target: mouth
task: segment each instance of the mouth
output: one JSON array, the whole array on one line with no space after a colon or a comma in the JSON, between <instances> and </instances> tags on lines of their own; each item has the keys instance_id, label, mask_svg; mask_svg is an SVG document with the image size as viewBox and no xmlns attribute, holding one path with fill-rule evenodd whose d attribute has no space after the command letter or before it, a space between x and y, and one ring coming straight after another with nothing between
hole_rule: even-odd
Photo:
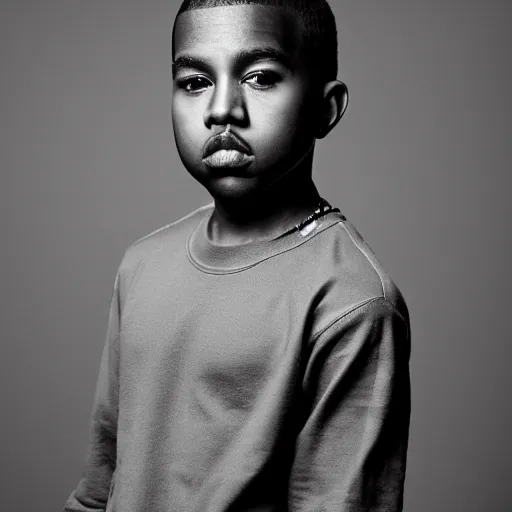
<instances>
[{"instance_id":1,"label":"mouth","mask_svg":"<svg viewBox=\"0 0 512 512\"><path fill-rule=\"evenodd\" d=\"M222 149L213 153L207 157L203 158L203 162L209 167L232 168L241 167L251 163L254 159L254 155L250 155L236 150L231 149L231 150Z\"/></svg>"},{"instance_id":2,"label":"mouth","mask_svg":"<svg viewBox=\"0 0 512 512\"><path fill-rule=\"evenodd\" d=\"M229 130L226 130L220 134L216 135L209 140L206 145L203 154L203 163L209 167L216 168L234 168L246 166L255 159L250 147L243 139Z\"/></svg>"}]
</instances>

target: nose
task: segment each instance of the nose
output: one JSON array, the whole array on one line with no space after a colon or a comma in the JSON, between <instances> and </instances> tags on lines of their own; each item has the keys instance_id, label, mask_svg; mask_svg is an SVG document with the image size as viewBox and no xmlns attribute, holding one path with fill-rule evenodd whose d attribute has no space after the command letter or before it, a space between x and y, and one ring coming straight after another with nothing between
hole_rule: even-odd
<instances>
[{"instance_id":1,"label":"nose","mask_svg":"<svg viewBox=\"0 0 512 512\"><path fill-rule=\"evenodd\" d=\"M218 80L213 89L212 94L204 115L204 122L207 128L211 128L212 125L222 125L231 124L242 127L247 124L247 112L243 92L240 85L234 80L224 78Z\"/></svg>"}]
</instances>

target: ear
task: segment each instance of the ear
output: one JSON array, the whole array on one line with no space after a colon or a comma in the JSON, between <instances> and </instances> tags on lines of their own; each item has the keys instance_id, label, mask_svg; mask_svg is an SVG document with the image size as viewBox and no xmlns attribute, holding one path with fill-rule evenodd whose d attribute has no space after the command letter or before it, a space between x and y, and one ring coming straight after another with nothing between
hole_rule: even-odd
<instances>
[{"instance_id":1,"label":"ear","mask_svg":"<svg viewBox=\"0 0 512 512\"><path fill-rule=\"evenodd\" d=\"M343 115L348 105L348 90L345 84L337 80L325 83L323 90L323 96L321 102L316 137L318 139L324 138L336 125Z\"/></svg>"}]
</instances>

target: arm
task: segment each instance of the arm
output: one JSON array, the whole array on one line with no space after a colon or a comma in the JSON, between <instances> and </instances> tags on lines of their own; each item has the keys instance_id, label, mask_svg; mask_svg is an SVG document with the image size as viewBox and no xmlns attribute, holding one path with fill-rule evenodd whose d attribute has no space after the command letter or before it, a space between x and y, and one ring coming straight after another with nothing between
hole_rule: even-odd
<instances>
[{"instance_id":1,"label":"arm","mask_svg":"<svg viewBox=\"0 0 512 512\"><path fill-rule=\"evenodd\" d=\"M385 298L376 298L357 308L335 321L315 338L306 369L303 387L308 408L308 415L298 437L289 490L289 512L400 512L402 508L410 412L409 356L410 352L409 324Z\"/></svg>"},{"instance_id":2,"label":"arm","mask_svg":"<svg viewBox=\"0 0 512 512\"><path fill-rule=\"evenodd\" d=\"M65 504L64 512L97 512L104 511L109 497L110 486L116 462L116 440L118 409L118 351L120 310L119 305L119 273L115 281L114 290L111 302L106 340L103 351L93 406L89 446L84 473L77 487L72 493Z\"/></svg>"}]
</instances>

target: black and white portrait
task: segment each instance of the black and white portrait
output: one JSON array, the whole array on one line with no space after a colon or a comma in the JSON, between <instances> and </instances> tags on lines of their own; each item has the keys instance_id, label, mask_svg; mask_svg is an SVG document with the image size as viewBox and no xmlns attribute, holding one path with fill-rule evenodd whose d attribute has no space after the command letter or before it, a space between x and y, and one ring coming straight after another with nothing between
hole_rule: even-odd
<instances>
[{"instance_id":1,"label":"black and white portrait","mask_svg":"<svg viewBox=\"0 0 512 512\"><path fill-rule=\"evenodd\" d=\"M510 337L508 321L511 249L510 168L510 6L507 2L290 0L44 0L1 1L1 202L4 214L2 330L2 501L4 510L83 512L509 512L512 496L506 481L511 472Z\"/></svg>"}]
</instances>

